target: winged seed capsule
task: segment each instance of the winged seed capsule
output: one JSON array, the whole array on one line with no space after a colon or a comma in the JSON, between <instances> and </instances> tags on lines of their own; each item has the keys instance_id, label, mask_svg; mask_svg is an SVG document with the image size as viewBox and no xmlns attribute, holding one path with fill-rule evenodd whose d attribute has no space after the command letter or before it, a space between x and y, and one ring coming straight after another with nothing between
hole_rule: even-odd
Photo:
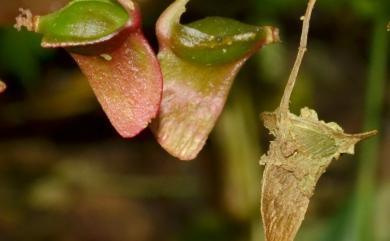
<instances>
[{"instance_id":1,"label":"winged seed capsule","mask_svg":"<svg viewBox=\"0 0 390 241\"><path fill-rule=\"evenodd\" d=\"M270 113L263 113L262 118L266 127L275 138L271 143L268 153L262 156L260 162L266 167L263 175L262 198L262 205L261 209L266 238L267 241L293 241L300 226L303 220L316 184L319 179L334 158L337 159L343 153L354 154L354 145L361 140L376 134L376 131L352 135L344 133L342 128L335 123L327 123L319 120L315 111L305 107L301 111L300 117L290 113L284 115L277 111Z\"/></svg>"}]
</instances>

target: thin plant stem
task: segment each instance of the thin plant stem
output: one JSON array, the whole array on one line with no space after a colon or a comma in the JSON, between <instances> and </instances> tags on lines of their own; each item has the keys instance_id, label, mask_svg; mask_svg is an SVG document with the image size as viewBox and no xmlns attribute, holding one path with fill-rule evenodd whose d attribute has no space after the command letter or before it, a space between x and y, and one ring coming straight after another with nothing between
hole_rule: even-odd
<instances>
[{"instance_id":1,"label":"thin plant stem","mask_svg":"<svg viewBox=\"0 0 390 241\"><path fill-rule=\"evenodd\" d=\"M312 13L316 0L309 0L305 15L302 17L303 23L301 36L300 43L297 56L293 67L288 80L280 103L279 110L282 113L287 114L289 110L289 104L291 95L294 88L295 84L303 58L307 49L307 43L310 21Z\"/></svg>"},{"instance_id":2,"label":"thin plant stem","mask_svg":"<svg viewBox=\"0 0 390 241\"><path fill-rule=\"evenodd\" d=\"M249 87L242 84L237 84L231 94L230 99L221 117L212 137L212 139L215 143L224 161L222 166L223 178L223 205L228 213L234 218L248 223L248 235L238 240L254 241L258 241L262 240L261 226L259 217L256 211L258 207L258 201L260 197L260 193L258 187L261 177L256 160L259 153L261 153L259 132L257 131L258 125L256 121L256 114L252 97L248 95Z\"/></svg>"}]
</instances>

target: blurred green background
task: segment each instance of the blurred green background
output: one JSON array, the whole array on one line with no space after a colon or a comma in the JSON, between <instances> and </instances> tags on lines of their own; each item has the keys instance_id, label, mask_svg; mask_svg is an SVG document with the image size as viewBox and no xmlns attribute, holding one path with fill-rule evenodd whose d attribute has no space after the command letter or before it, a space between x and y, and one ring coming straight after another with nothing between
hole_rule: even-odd
<instances>
[{"instance_id":1,"label":"blurred green background","mask_svg":"<svg viewBox=\"0 0 390 241\"><path fill-rule=\"evenodd\" d=\"M263 240L260 216L260 190L262 169L257 162L267 148L270 137L257 116L262 111L274 109L278 104L297 50L301 25L299 18L304 12L306 0L192 0L182 21L186 22L212 15L231 17L253 24L279 26L283 43L266 47L246 64L236 80L224 111L205 148L197 159L191 162L181 162L169 156L158 146L149 130L130 140L121 139L110 125L80 71L65 51L41 49L39 36L25 32L17 32L12 28L18 7L28 8L39 14L50 12L64 5L67 0L0 0L0 79L7 83L9 89L0 96L0 241L259 241ZM390 17L390 2L386 0L319 0L313 16L308 52L292 100L292 108L296 113L303 105L315 108L324 121L338 121L349 133L379 128L379 135L358 145L356 156L343 156L332 164L319 183L297 241L390 241L390 120L389 41L390 33L386 32L386 25ZM139 0L143 12L145 33L157 50L153 24L170 0Z\"/></svg>"}]
</instances>

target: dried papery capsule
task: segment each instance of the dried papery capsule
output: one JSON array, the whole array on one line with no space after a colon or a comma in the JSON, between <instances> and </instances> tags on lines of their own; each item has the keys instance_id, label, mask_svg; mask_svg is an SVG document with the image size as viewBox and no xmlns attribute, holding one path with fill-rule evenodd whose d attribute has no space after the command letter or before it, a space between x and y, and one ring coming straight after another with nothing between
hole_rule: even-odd
<instances>
[{"instance_id":1,"label":"dried papery capsule","mask_svg":"<svg viewBox=\"0 0 390 241\"><path fill-rule=\"evenodd\" d=\"M271 142L268 153L261 158L261 164L265 165L265 170L263 175L262 198L262 214L266 237L266 241L291 241L293 240L303 220L316 184L319 179L334 158L338 159L341 153L354 154L354 145L361 140L376 134L376 131L352 135L344 133L341 127L334 123L326 123L319 120L315 111L307 108L303 108L299 117L291 113L284 115L277 111L270 113L263 113L262 117L265 125L272 135L275 136L275 140Z\"/></svg>"},{"instance_id":2,"label":"dried papery capsule","mask_svg":"<svg viewBox=\"0 0 390 241\"><path fill-rule=\"evenodd\" d=\"M300 45L298 53L279 106L274 112L268 112L261 114L265 126L275 138L271 143L267 154L262 156L260 163L265 165L261 196L261 209L266 241L293 241L302 223L317 181L324 172L334 158L338 159L341 153L353 154L355 143L378 133L374 131L358 134L345 134L342 128L334 122L328 123L319 120L315 111L304 107L298 117L289 111L289 102L306 49L310 19L316 0L308 0L308 6L305 14L301 19L303 23Z\"/></svg>"},{"instance_id":3,"label":"dried papery capsule","mask_svg":"<svg viewBox=\"0 0 390 241\"><path fill-rule=\"evenodd\" d=\"M195 158L204 145L207 138L223 108L232 83L237 73L246 60L262 46L278 41L278 30L272 27L262 27L252 26L228 19L219 17L210 17L185 25L180 24L180 17L185 11L185 6L189 0L175 0L161 16L157 23L157 32L160 48L158 56L163 73L164 81L163 97L158 118L153 123L152 128L160 145L173 155L183 160L190 160Z\"/></svg>"},{"instance_id":4,"label":"dried papery capsule","mask_svg":"<svg viewBox=\"0 0 390 241\"><path fill-rule=\"evenodd\" d=\"M43 33L42 47L64 47L76 61L87 78L105 112L118 133L124 137L132 137L147 127L158 111L162 92L162 77L158 61L153 51L144 37L140 28L140 11L137 5L130 0L73 0L68 5L54 13L44 16L33 16L28 10L22 10L22 14L17 19L17 27L26 26L28 30Z\"/></svg>"}]
</instances>

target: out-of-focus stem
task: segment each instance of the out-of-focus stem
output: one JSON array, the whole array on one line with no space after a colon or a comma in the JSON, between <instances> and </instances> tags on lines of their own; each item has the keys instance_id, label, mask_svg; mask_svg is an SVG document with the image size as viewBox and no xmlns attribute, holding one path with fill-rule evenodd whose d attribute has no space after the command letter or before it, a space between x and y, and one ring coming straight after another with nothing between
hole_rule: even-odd
<instances>
[{"instance_id":1,"label":"out-of-focus stem","mask_svg":"<svg viewBox=\"0 0 390 241\"><path fill-rule=\"evenodd\" d=\"M386 69L388 61L387 56L388 40L389 38L385 28L388 20L385 12L381 10L378 2L378 10L374 18L374 27L372 37L372 41L369 70L366 89L365 104L365 110L364 129L380 129L381 125L381 116L384 101L386 76ZM354 215L355 224L354 231L355 238L351 240L362 241L370 241L374 240L373 211L374 210L375 184L378 161L378 152L380 135L368 140L362 145L360 150L356 198L356 207ZM385 4L383 0L381 2Z\"/></svg>"},{"instance_id":2,"label":"out-of-focus stem","mask_svg":"<svg viewBox=\"0 0 390 241\"><path fill-rule=\"evenodd\" d=\"M248 89L241 85L237 85L233 90L229 102L222 115L214 133L212 140L216 143L223 161L221 164L223 172L223 204L228 213L235 219L241 222L249 224L247 236L239 240L254 241L262 241L261 225L258 213L258 204L260 197L260 191L258 187L260 180L260 172L257 160L260 153L260 147L258 129L258 124L255 120L257 115L253 105L253 101L248 93Z\"/></svg>"}]
</instances>

